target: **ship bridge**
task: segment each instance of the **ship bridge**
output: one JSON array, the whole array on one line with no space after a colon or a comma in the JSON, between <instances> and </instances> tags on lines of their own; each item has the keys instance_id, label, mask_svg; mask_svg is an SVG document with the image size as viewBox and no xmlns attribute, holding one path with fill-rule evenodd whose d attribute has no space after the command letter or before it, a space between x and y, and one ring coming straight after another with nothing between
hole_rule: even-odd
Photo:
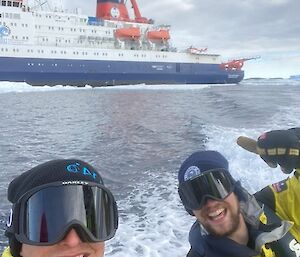
<instances>
[{"instance_id":1,"label":"ship bridge","mask_svg":"<svg viewBox=\"0 0 300 257\"><path fill-rule=\"evenodd\" d=\"M15 7L20 8L24 7L23 2L22 0L13 0L15 1L7 0L2 0L1 2L1 6Z\"/></svg>"}]
</instances>

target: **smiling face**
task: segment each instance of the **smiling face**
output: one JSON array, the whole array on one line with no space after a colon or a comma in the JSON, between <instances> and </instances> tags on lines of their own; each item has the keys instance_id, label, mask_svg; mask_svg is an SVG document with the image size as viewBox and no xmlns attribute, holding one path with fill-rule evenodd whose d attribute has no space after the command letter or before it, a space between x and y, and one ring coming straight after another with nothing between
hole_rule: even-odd
<instances>
[{"instance_id":1,"label":"smiling face","mask_svg":"<svg viewBox=\"0 0 300 257\"><path fill-rule=\"evenodd\" d=\"M239 202L235 194L231 192L224 200L220 201L212 200L213 199L208 199L203 207L199 210L193 210L193 212L196 217L206 230L211 234L217 236L225 236L229 237L240 229L243 217L240 212Z\"/></svg>"},{"instance_id":2,"label":"smiling face","mask_svg":"<svg viewBox=\"0 0 300 257\"><path fill-rule=\"evenodd\" d=\"M66 236L63 240L58 243L54 245L48 246L38 246L23 244L20 254L23 257L104 257L104 242L92 243L88 243L82 242L74 229L72 229Z\"/></svg>"}]
</instances>

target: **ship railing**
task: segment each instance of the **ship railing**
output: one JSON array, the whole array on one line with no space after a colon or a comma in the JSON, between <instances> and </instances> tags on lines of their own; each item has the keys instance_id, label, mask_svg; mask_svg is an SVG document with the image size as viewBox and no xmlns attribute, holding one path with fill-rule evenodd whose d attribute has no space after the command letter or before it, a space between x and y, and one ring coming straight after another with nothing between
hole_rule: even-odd
<instances>
[{"instance_id":1,"label":"ship railing","mask_svg":"<svg viewBox=\"0 0 300 257\"><path fill-rule=\"evenodd\" d=\"M12 39L4 38L0 37L0 44L16 45L29 45L29 43L27 41L21 40Z\"/></svg>"}]
</instances>

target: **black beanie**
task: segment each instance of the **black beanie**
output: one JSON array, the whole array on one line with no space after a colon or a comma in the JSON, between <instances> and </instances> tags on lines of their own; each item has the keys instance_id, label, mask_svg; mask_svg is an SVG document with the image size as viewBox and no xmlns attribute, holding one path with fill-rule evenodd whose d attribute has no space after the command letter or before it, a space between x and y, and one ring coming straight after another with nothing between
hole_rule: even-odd
<instances>
[{"instance_id":1,"label":"black beanie","mask_svg":"<svg viewBox=\"0 0 300 257\"><path fill-rule=\"evenodd\" d=\"M35 167L25 172L16 178L9 184L7 197L10 202L14 204L25 194L29 191L39 186L54 182L80 181L84 181L97 183L103 185L103 181L100 175L92 166L87 163L80 160L74 159L59 159L46 162ZM9 239L9 243L10 249L12 256L16 257L20 257L21 243L16 240L13 229L8 227L5 234Z\"/></svg>"}]
</instances>

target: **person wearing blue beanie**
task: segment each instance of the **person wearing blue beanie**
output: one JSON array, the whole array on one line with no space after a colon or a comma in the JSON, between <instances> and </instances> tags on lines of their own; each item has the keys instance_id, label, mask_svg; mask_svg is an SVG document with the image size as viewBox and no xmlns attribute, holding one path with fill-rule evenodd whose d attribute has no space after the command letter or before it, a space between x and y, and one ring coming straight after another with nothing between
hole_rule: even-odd
<instances>
[{"instance_id":1,"label":"person wearing blue beanie","mask_svg":"<svg viewBox=\"0 0 300 257\"><path fill-rule=\"evenodd\" d=\"M178 193L185 208L189 214L195 216L197 220L191 227L189 235L189 240L191 248L187 255L189 257L242 257L259 256L272 257L284 256L277 251L281 240L292 226L290 222L281 220L275 225L266 224L266 217L263 210L254 197L243 188L240 182L234 180L229 171L229 165L227 159L220 153L216 151L197 151L189 156L182 164L178 173Z\"/></svg>"}]
</instances>

